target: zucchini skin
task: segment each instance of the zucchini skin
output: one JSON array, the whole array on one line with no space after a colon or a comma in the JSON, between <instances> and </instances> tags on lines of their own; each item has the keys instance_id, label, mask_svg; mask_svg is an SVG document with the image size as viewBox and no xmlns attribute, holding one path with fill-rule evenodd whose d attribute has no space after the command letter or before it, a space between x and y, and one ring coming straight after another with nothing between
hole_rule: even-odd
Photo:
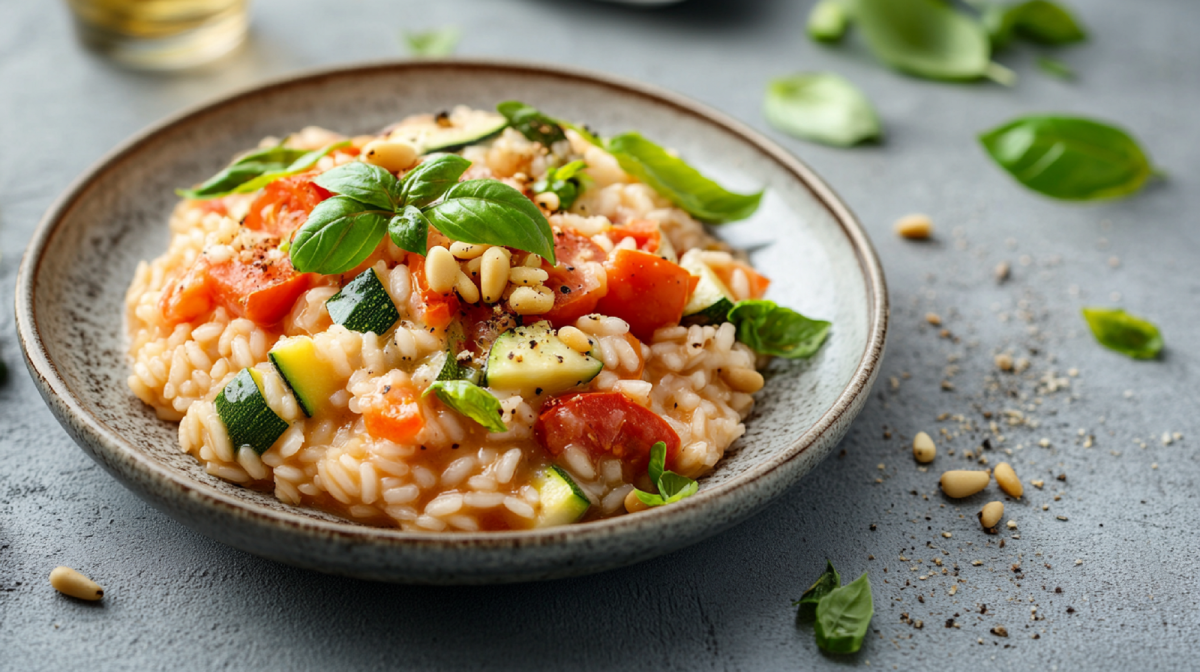
<instances>
[{"instance_id":1,"label":"zucchini skin","mask_svg":"<svg viewBox=\"0 0 1200 672\"><path fill-rule=\"evenodd\" d=\"M277 415L267 404L261 388L261 373L247 368L242 370L220 391L214 403L219 417L226 428L232 445L236 448L248 446L259 455L265 453L288 428L289 424Z\"/></svg>"},{"instance_id":2,"label":"zucchini skin","mask_svg":"<svg viewBox=\"0 0 1200 672\"><path fill-rule=\"evenodd\" d=\"M343 287L339 292L326 301L326 307L333 322L353 331L382 334L388 331L400 318L399 313L382 283L372 268L368 268Z\"/></svg>"}]
</instances>

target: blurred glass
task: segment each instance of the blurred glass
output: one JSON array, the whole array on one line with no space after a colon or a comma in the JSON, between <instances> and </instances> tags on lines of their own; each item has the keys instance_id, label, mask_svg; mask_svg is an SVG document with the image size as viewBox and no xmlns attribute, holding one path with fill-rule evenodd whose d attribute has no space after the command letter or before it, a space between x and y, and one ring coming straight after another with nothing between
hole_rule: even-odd
<instances>
[{"instance_id":1,"label":"blurred glass","mask_svg":"<svg viewBox=\"0 0 1200 672\"><path fill-rule=\"evenodd\" d=\"M247 0L67 0L73 14L80 39L88 47L124 65L140 69L157 70L171 70L185 68L209 62L229 52L244 40L248 26Z\"/></svg>"}]
</instances>

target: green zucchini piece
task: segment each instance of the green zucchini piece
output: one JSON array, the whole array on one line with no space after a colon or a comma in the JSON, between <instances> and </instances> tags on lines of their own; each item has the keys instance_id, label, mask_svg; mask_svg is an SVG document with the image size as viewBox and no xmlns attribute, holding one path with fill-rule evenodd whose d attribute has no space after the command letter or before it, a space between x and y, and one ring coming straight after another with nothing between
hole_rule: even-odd
<instances>
[{"instance_id":1,"label":"green zucchini piece","mask_svg":"<svg viewBox=\"0 0 1200 672\"><path fill-rule=\"evenodd\" d=\"M500 335L493 344L487 359L485 380L487 386L494 389L519 391L525 397L552 395L589 382L603 370L603 362L595 357L573 350L559 339L547 321L541 321L532 325L517 327Z\"/></svg>"},{"instance_id":2,"label":"green zucchini piece","mask_svg":"<svg viewBox=\"0 0 1200 672\"><path fill-rule=\"evenodd\" d=\"M458 118L457 123L448 116L431 117L425 120L407 122L393 129L388 136L388 140L397 140L411 143L422 155L434 152L455 152L467 146L485 141L497 135L510 124L501 114L483 110L475 110L464 118Z\"/></svg>"},{"instance_id":3,"label":"green zucchini piece","mask_svg":"<svg viewBox=\"0 0 1200 672\"><path fill-rule=\"evenodd\" d=\"M694 276L698 276L700 280L684 308L681 323L687 324L716 325L729 321L728 314L736 302L730 290L709 266L700 257L696 250L689 250L679 262L682 267Z\"/></svg>"},{"instance_id":4,"label":"green zucchini piece","mask_svg":"<svg viewBox=\"0 0 1200 672\"><path fill-rule=\"evenodd\" d=\"M331 409L330 400L331 396L345 387L345 381L333 371L333 367L318 357L313 340L308 336L297 336L280 341L268 354L270 359L294 394L306 416L311 417L327 413Z\"/></svg>"},{"instance_id":5,"label":"green zucchini piece","mask_svg":"<svg viewBox=\"0 0 1200 672\"><path fill-rule=\"evenodd\" d=\"M535 527L547 527L572 523L581 519L591 506L591 502L566 471L556 465L551 465L534 479L534 486L539 493L541 506Z\"/></svg>"},{"instance_id":6,"label":"green zucchini piece","mask_svg":"<svg viewBox=\"0 0 1200 672\"><path fill-rule=\"evenodd\" d=\"M220 392L215 401L216 410L226 429L235 451L242 446L248 446L260 455L266 452L290 425L278 416L267 404L262 389L262 373L254 369L244 368Z\"/></svg>"},{"instance_id":7,"label":"green zucchini piece","mask_svg":"<svg viewBox=\"0 0 1200 672\"><path fill-rule=\"evenodd\" d=\"M372 332L378 335L386 333L401 317L390 296L373 268L368 268L356 277L326 302L326 307L333 322L341 325L350 330L364 333Z\"/></svg>"}]
</instances>

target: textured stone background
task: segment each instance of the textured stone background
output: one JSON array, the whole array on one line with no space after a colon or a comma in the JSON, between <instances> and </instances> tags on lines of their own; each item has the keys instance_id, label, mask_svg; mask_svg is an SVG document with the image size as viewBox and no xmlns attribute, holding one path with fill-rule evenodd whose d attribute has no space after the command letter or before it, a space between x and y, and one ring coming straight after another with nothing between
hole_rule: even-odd
<instances>
[{"instance_id":1,"label":"textured stone background","mask_svg":"<svg viewBox=\"0 0 1200 672\"><path fill-rule=\"evenodd\" d=\"M904 77L878 67L857 44L825 50L801 38L808 2L695 0L659 11L568 1L262 0L253 4L254 39L219 68L168 77L117 70L78 48L61 3L1 0L0 16L0 295L11 296L20 253L41 213L74 176L130 133L184 106L303 67L397 56L396 31L457 23L465 32L460 54L536 59L607 70L681 91L767 131L829 179L873 234L888 275L894 309L888 353L875 395L836 455L763 513L732 531L664 558L607 574L551 583L485 588L418 588L372 584L299 571L227 549L174 523L116 484L78 450L42 405L20 361L7 300L0 311L0 354L11 372L0 392L0 669L586 669L829 668L850 664L876 668L1089 669L1192 668L1200 620L1195 605L1200 548L1190 515L1196 502L1200 347L1200 186L1197 124L1200 5L1188 0L1075 0L1093 40L1059 53L1081 73L1073 84L1049 79L1032 66L1037 49L1021 48L1001 59L1022 75L1017 87L939 84ZM974 134L1024 112L1076 111L1116 122L1134 131L1170 178L1130 200L1101 205L1064 206L1024 191L988 162ZM838 71L859 84L878 105L890 135L883 146L837 151L782 137L766 129L758 108L767 78L801 69ZM791 606L829 557L847 578L869 571L877 604L873 630L859 655L831 658L816 650L809 626L797 627ZM937 472L968 463L967 452L1011 461L1024 480L1046 479L1005 512L1019 527L987 538L973 517L995 490L960 503L937 495ZM1160 324L1169 347L1159 362L1134 362L1099 348L1088 334L1077 309L1094 304L1123 306ZM76 566L105 584L109 595L97 606L55 595L45 577L58 563ZM892 220L912 210L930 213L938 226L936 241L912 245L890 234ZM921 429L939 437L940 458L923 473L908 456L910 437ZM1002 350L1031 361L1026 373L998 375L991 360ZM1012 265L1012 280L997 285L991 271L1002 260ZM951 339L923 322L930 311L940 314ZM986 411L998 422L1003 442L987 428ZM1022 411L1021 425L1006 422L1007 410ZM1164 431L1184 436L1163 446ZM1001 624L1009 638L988 633Z\"/></svg>"}]
</instances>

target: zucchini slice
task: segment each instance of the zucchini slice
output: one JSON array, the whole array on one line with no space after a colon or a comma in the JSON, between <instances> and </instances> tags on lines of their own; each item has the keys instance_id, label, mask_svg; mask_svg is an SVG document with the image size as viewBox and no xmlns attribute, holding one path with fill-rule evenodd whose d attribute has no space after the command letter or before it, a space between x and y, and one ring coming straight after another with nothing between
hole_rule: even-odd
<instances>
[{"instance_id":1,"label":"zucchini slice","mask_svg":"<svg viewBox=\"0 0 1200 672\"><path fill-rule=\"evenodd\" d=\"M281 340L268 354L270 359L294 394L306 416L311 417L327 413L331 408L330 398L337 392L345 387L345 381L334 372L333 367L318 357L312 338L307 336L297 336Z\"/></svg>"},{"instance_id":2,"label":"zucchini slice","mask_svg":"<svg viewBox=\"0 0 1200 672\"><path fill-rule=\"evenodd\" d=\"M474 110L465 115L457 114L453 117L446 115L431 116L409 120L392 129L388 135L388 140L399 140L412 144L422 155L434 152L455 152L467 146L485 141L498 134L509 125L508 119L497 113L483 110Z\"/></svg>"},{"instance_id":3,"label":"zucchini slice","mask_svg":"<svg viewBox=\"0 0 1200 672\"><path fill-rule=\"evenodd\" d=\"M548 321L541 321L532 325L517 327L500 335L492 346L487 359L485 380L488 387L503 390L516 390L526 397L555 394L589 382L603 370L603 362L595 357L574 350L558 339Z\"/></svg>"},{"instance_id":4,"label":"zucchini slice","mask_svg":"<svg viewBox=\"0 0 1200 672\"><path fill-rule=\"evenodd\" d=\"M728 314L736 302L731 292L724 283L700 256L697 250L689 250L678 263L692 275L698 276L700 280L684 308L681 323L687 324L718 325L728 321Z\"/></svg>"},{"instance_id":5,"label":"zucchini slice","mask_svg":"<svg viewBox=\"0 0 1200 672\"><path fill-rule=\"evenodd\" d=\"M373 268L368 268L343 287L339 292L326 301L326 307L333 322L353 331L364 332L373 332L378 335L384 334L400 319L399 313L382 283Z\"/></svg>"},{"instance_id":6,"label":"zucchini slice","mask_svg":"<svg viewBox=\"0 0 1200 672\"><path fill-rule=\"evenodd\" d=\"M260 455L266 452L290 425L278 416L267 404L262 389L262 373L254 369L244 368L222 390L215 399L215 406L219 417L226 427L229 438L235 449L248 446Z\"/></svg>"},{"instance_id":7,"label":"zucchini slice","mask_svg":"<svg viewBox=\"0 0 1200 672\"><path fill-rule=\"evenodd\" d=\"M537 518L536 527L546 527L573 523L581 519L591 506L591 502L566 471L556 465L551 465L534 479L534 487L539 491L541 508Z\"/></svg>"}]
</instances>

